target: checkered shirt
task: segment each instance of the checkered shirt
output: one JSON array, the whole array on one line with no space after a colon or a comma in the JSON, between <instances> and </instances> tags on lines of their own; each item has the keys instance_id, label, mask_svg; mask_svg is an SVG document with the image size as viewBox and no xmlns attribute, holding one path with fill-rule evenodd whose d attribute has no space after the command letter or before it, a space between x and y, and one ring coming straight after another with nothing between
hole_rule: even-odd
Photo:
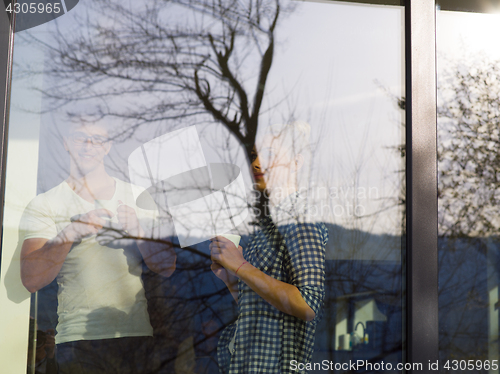
<instances>
[{"instance_id":1,"label":"checkered shirt","mask_svg":"<svg viewBox=\"0 0 500 374\"><path fill-rule=\"evenodd\" d=\"M328 233L325 225L321 223L308 223L293 219L278 220L267 217L259 222L260 229L253 236L249 244L243 251L245 259L254 266L275 279L295 285L304 299L316 314L314 320L307 322L280 311L263 299L243 282L239 281L237 329L234 324L227 327L222 333L218 346L218 357L221 373L227 374L274 373L299 373L290 369L290 360L296 360L300 363L310 362L313 350L316 325L321 317L324 296L325 266L325 247L328 240ZM231 355L228 346L236 330L235 349Z\"/></svg>"}]
</instances>

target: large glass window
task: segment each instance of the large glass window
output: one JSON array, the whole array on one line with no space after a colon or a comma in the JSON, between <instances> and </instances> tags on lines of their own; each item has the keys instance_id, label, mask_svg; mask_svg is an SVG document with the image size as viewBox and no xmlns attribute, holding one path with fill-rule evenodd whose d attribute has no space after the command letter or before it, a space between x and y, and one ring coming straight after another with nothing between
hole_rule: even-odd
<instances>
[{"instance_id":1,"label":"large glass window","mask_svg":"<svg viewBox=\"0 0 500 374\"><path fill-rule=\"evenodd\" d=\"M440 362L444 371L448 365L450 370L463 373L471 368L464 368L465 360L473 360L475 372L498 373L499 348L498 344L499 324L498 306L499 264L498 217L499 159L498 155L499 133L499 76L500 50L494 41L499 29L499 17L493 3L484 2L480 5L485 13L473 13L437 10L438 91L438 152L439 206L439 337ZM472 8L477 2L469 2Z\"/></svg>"},{"instance_id":2,"label":"large glass window","mask_svg":"<svg viewBox=\"0 0 500 374\"><path fill-rule=\"evenodd\" d=\"M401 372L405 331L403 245L405 236L404 8L331 2L259 1L165 1L135 2L96 0L79 3L55 20L16 32L14 59L1 269L5 291L0 308L20 349L8 362L10 373L35 372L41 365L48 371L57 365L60 373L170 373L323 372L343 373L350 362L364 362L357 370L370 372L385 369Z\"/></svg>"}]
</instances>

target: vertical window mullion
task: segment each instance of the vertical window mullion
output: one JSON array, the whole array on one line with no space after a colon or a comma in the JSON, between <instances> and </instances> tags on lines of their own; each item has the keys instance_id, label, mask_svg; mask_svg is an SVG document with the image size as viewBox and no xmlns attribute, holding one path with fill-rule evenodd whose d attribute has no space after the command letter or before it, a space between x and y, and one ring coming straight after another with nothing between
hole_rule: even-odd
<instances>
[{"instance_id":1,"label":"vertical window mullion","mask_svg":"<svg viewBox=\"0 0 500 374\"><path fill-rule=\"evenodd\" d=\"M435 2L430 0L408 0L406 4L406 89L407 111L406 115L407 131L407 264L407 358L409 363L421 363L424 370L412 370L416 373L429 373L433 372L429 367L429 361L434 364L438 358L438 268L437 237L437 192L436 113L436 91Z\"/></svg>"},{"instance_id":2,"label":"vertical window mullion","mask_svg":"<svg viewBox=\"0 0 500 374\"><path fill-rule=\"evenodd\" d=\"M3 219L5 187L5 171L7 148L7 142L9 118L10 98L10 91L12 75L13 48L14 36L14 26L15 14L7 12L4 8L0 15L0 95L0 117L2 122L0 129L0 219L0 226L3 226ZM15 5L15 0L10 0L11 7ZM5 9L9 3L4 3ZM0 247L0 257L2 252Z\"/></svg>"}]
</instances>

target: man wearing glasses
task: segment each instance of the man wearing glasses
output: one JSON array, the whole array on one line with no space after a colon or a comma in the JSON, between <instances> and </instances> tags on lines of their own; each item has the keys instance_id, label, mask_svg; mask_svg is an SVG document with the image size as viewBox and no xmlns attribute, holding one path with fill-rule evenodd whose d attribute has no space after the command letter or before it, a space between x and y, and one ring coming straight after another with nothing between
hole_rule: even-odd
<instances>
[{"instance_id":1,"label":"man wearing glasses","mask_svg":"<svg viewBox=\"0 0 500 374\"><path fill-rule=\"evenodd\" d=\"M175 269L176 254L168 241L158 241L154 234L158 224L156 212L143 210L136 206L133 192L137 187L108 175L103 161L112 146L107 129L102 125L91 123L81 123L73 126L64 139L64 146L70 157L70 174L66 180L52 189L38 196L28 205L21 221L21 228L24 232L24 240L21 253L21 277L24 285L31 292L35 292L57 279L58 287L58 320L56 340L61 373L150 373L148 354L151 350L153 331L150 323L145 293L141 278L143 260L152 271L169 277Z\"/></svg>"}]
</instances>

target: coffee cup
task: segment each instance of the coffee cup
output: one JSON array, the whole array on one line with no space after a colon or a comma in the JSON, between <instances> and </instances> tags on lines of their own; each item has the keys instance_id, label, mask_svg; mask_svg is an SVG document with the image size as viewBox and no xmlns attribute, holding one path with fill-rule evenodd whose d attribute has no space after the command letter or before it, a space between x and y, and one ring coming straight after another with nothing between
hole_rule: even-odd
<instances>
[{"instance_id":1,"label":"coffee cup","mask_svg":"<svg viewBox=\"0 0 500 374\"><path fill-rule=\"evenodd\" d=\"M235 244L236 248L238 248L241 238L241 236L233 234L217 234L217 236L220 236L225 238L229 240Z\"/></svg>"}]
</instances>

